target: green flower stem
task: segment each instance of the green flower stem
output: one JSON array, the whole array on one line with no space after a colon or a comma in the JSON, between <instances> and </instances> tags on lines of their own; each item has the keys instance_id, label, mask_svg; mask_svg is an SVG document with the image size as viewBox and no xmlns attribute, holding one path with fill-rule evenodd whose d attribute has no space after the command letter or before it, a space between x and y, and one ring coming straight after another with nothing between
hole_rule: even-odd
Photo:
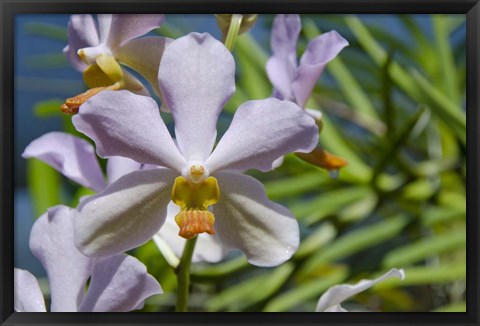
<instances>
[{"instance_id":1,"label":"green flower stem","mask_svg":"<svg viewBox=\"0 0 480 326\"><path fill-rule=\"evenodd\" d=\"M190 281L190 270L191 262L197 238L197 237L187 240L184 248L180 262L176 270L178 284L177 293L176 312L188 312L188 300Z\"/></svg>"},{"instance_id":2,"label":"green flower stem","mask_svg":"<svg viewBox=\"0 0 480 326\"><path fill-rule=\"evenodd\" d=\"M235 45L236 40L241 26L243 15L239 14L232 14L232 16L229 27L227 35L225 41L225 45L229 51L232 51Z\"/></svg>"}]
</instances>

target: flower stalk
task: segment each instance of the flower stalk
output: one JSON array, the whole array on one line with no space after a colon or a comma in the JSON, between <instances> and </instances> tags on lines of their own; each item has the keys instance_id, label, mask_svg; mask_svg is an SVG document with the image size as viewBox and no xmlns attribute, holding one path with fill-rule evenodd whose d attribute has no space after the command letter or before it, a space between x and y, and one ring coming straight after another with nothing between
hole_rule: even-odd
<instances>
[{"instance_id":1,"label":"flower stalk","mask_svg":"<svg viewBox=\"0 0 480 326\"><path fill-rule=\"evenodd\" d=\"M191 262L197 238L195 237L186 241L180 262L176 270L177 278L178 285L177 290L176 312L188 312L188 301L190 282L190 272Z\"/></svg>"},{"instance_id":2,"label":"flower stalk","mask_svg":"<svg viewBox=\"0 0 480 326\"><path fill-rule=\"evenodd\" d=\"M237 37L238 37L240 29L242 23L243 15L239 14L233 14L231 18L231 19L227 35L224 43L228 50L232 51L235 45Z\"/></svg>"}]
</instances>

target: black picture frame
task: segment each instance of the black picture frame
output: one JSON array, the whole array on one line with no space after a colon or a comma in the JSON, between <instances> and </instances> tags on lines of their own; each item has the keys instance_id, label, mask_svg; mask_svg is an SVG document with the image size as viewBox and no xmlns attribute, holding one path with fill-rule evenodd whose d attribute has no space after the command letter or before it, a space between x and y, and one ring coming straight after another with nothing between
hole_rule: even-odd
<instances>
[{"instance_id":1,"label":"black picture frame","mask_svg":"<svg viewBox=\"0 0 480 326\"><path fill-rule=\"evenodd\" d=\"M479 66L480 30L480 5L477 0L302 0L253 0L233 2L229 0L194 1L190 0L149 1L117 0L100 1L20 0L0 0L1 26L1 52L0 97L1 101L0 118L0 183L1 187L0 260L0 321L1 325L134 325L142 324L163 325L323 325L466 325L479 325L479 268L478 249L479 223L478 186L480 182L478 170L480 147L479 92L480 70ZM467 313L350 313L346 314L286 313L189 313L185 314L171 313L84 313L80 314L64 313L47 314L43 313L13 313L13 177L14 173L13 158L13 114L14 70L13 66L14 18L17 14L115 13L148 13L152 12L173 13L318 13L367 13L371 14L436 13L465 14L467 23L467 192Z\"/></svg>"}]
</instances>

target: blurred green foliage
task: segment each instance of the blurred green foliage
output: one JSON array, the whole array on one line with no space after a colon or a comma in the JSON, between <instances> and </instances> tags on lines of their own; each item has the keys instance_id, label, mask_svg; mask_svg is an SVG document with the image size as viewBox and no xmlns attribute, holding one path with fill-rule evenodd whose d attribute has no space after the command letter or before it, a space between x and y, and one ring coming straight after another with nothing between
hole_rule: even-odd
<instances>
[{"instance_id":1,"label":"blurred green foliage","mask_svg":"<svg viewBox=\"0 0 480 326\"><path fill-rule=\"evenodd\" d=\"M299 51L304 49L308 41L325 30L336 29L350 42L350 46L328 65L307 106L324 112L324 127L320 139L322 146L349 161L337 179L289 154L281 167L267 174L251 173L263 182L271 199L282 203L292 210L301 225L302 241L298 251L289 262L275 268L260 268L249 265L243 256L233 256L217 264L197 264L193 265L191 305L193 311L313 311L317 300L326 289L338 283L353 283L362 278L374 278L392 267L406 269L406 280L389 280L351 299L355 308L385 311L465 311L466 267L466 190L465 38L455 42L453 35L465 29L465 16L430 15L428 32L414 16L400 15L393 18L408 39L389 33L373 20L351 15L304 15ZM237 65L237 91L224 110L229 117L243 101L271 96L271 88L264 67L270 52L268 44L260 43L249 33L239 36L234 53ZM29 185L37 216L63 198L74 206L83 190L70 191L70 197L61 196L60 175L37 161L30 160L28 170ZM152 241L133 252L160 282L166 294L149 299L143 311L173 311L176 282L174 271L162 257ZM37 23L27 26L28 31L37 35L66 41L65 27ZM30 59L31 66L49 68L67 63L56 53ZM39 117L61 116L58 99L37 104L35 111ZM177 37L190 31L187 26L167 25L156 31L162 35ZM64 117L65 129L74 132L68 117ZM271 18L267 18L259 28L270 28Z\"/></svg>"}]
</instances>

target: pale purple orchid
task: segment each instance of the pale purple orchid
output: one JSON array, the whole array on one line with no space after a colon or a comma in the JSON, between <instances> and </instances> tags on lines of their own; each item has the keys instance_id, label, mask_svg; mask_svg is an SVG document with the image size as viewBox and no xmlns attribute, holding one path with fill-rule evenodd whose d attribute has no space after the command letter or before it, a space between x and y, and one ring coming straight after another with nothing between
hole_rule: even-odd
<instances>
[{"instance_id":1,"label":"pale purple orchid","mask_svg":"<svg viewBox=\"0 0 480 326\"><path fill-rule=\"evenodd\" d=\"M220 242L227 247L242 249L250 263L261 266L275 266L290 258L299 245L299 227L291 211L267 199L262 183L242 173L249 169L270 170L273 161L280 156L293 151L310 152L318 141L318 129L313 119L292 102L269 99L247 102L239 107L229 128L212 152L215 143L217 119L224 105L235 92L235 65L233 57L223 44L207 34L192 33L170 43L163 55L159 70L159 84L167 105L171 110L175 124L176 145L162 120L156 102L150 98L123 91L103 91L83 104L79 114L73 117L75 128L95 140L97 152L101 157L124 156L145 164L153 164L164 168L134 172L124 176L100 193L87 199L80 204L75 221L75 238L78 249L92 257L114 254L134 248L148 241L164 223L168 203L172 200L182 209L176 218L184 237L191 237L203 232L214 233L213 222Z\"/></svg>"},{"instance_id":2,"label":"pale purple orchid","mask_svg":"<svg viewBox=\"0 0 480 326\"><path fill-rule=\"evenodd\" d=\"M73 181L96 192L104 190L107 185L113 183L121 177L129 173L140 170L157 168L153 166L146 166L127 158L116 156L109 158L107 164L107 184L98 162L94 147L85 140L64 132L50 132L34 140L27 146L22 155L25 158L36 158L46 163ZM186 240L178 236L178 227L173 219L178 213L177 206L172 203L169 207L165 223L154 238L156 244L169 262L175 262L180 256ZM196 262L204 261L211 262L218 262L225 256L226 252L215 237L201 233L191 261ZM168 257L173 253L177 257Z\"/></svg>"},{"instance_id":3,"label":"pale purple orchid","mask_svg":"<svg viewBox=\"0 0 480 326\"><path fill-rule=\"evenodd\" d=\"M30 248L32 252L40 261L46 270L51 294L51 312L124 312L143 308L144 300L151 296L163 293L159 283L147 271L145 266L135 258L123 253L97 259L93 259L85 256L75 247L73 237L73 223L74 209L60 205L51 208L36 221L32 229L30 237ZM45 302L37 280L31 273L25 270L14 268L14 309L18 312L46 312ZM85 294L85 287L89 278L90 283Z\"/></svg>"},{"instance_id":4,"label":"pale purple orchid","mask_svg":"<svg viewBox=\"0 0 480 326\"><path fill-rule=\"evenodd\" d=\"M110 85L110 89L127 89L139 94L148 95L148 91L138 79L126 70L120 67L118 63L128 66L142 75L153 87L155 91L160 95L157 82L158 66L165 47L172 39L156 36L138 38L154 29L160 27L164 20L164 14L105 14L97 15L98 25L91 14L83 15L72 15L68 25L68 45L63 49L74 69L84 73L84 79L90 88L106 87ZM119 84L112 88L111 84Z\"/></svg>"},{"instance_id":5,"label":"pale purple orchid","mask_svg":"<svg viewBox=\"0 0 480 326\"><path fill-rule=\"evenodd\" d=\"M303 108L304 108L313 89L328 62L334 59L341 50L348 45L347 41L335 31L324 33L313 39L309 43L298 64L297 61L297 44L298 38L301 28L301 22L299 14L280 14L275 17L273 24L271 40L271 47L273 54L267 62L266 68L268 77L274 87L273 95L280 99L293 101Z\"/></svg>"},{"instance_id":6,"label":"pale purple orchid","mask_svg":"<svg viewBox=\"0 0 480 326\"><path fill-rule=\"evenodd\" d=\"M274 87L273 96L279 99L292 101L297 104L316 120L317 124L321 127L322 113L317 110L304 108L316 83L329 61L333 60L342 49L349 43L335 31L325 33L311 40L300 59L297 63L297 43L301 27L301 22L299 14L280 14L275 17L272 28L271 41L272 56L268 60L266 66L267 76ZM320 147L316 147L311 153L296 153L298 157L307 162L332 171L336 171L347 164L345 160L332 154ZM278 168L283 162L283 156L275 161L271 168Z\"/></svg>"},{"instance_id":7,"label":"pale purple orchid","mask_svg":"<svg viewBox=\"0 0 480 326\"><path fill-rule=\"evenodd\" d=\"M398 278L402 280L405 278L405 273L403 269L391 269L390 271L376 279L372 280L362 280L353 285L343 284L334 286L328 289L320 298L317 304L316 312L349 312L341 306L342 302L355 295L366 290L379 283L384 281L386 279L394 277Z\"/></svg>"}]
</instances>

